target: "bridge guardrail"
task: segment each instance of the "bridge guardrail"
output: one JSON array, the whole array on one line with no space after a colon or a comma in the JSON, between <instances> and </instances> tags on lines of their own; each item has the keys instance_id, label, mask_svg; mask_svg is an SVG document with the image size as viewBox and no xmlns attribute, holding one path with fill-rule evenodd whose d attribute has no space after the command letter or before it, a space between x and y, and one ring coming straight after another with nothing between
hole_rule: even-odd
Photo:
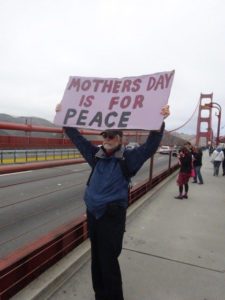
<instances>
[{"instance_id":1,"label":"bridge guardrail","mask_svg":"<svg viewBox=\"0 0 225 300\"><path fill-rule=\"evenodd\" d=\"M81 158L79 151L75 148L71 149L44 149L22 150L0 150L0 164L2 165L11 164L26 163L33 162L48 161L53 160L72 159Z\"/></svg>"}]
</instances>

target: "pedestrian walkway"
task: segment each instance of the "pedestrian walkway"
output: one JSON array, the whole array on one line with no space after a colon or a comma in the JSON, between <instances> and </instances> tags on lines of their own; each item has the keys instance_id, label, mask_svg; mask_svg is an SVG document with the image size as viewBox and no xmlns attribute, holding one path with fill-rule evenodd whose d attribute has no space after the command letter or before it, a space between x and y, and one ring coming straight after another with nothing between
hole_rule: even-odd
<instances>
[{"instance_id":1,"label":"pedestrian walkway","mask_svg":"<svg viewBox=\"0 0 225 300\"><path fill-rule=\"evenodd\" d=\"M128 219L122 253L120 259L122 274L125 300L225 300L225 176L214 177L212 165L209 161L208 153L204 153L204 164L202 170L204 185L190 183L189 199L178 200L174 198L178 191L174 175L158 190L145 196L146 200ZM90 259L81 268L61 285L57 281L55 286L56 292L48 299L55 300L94 300L90 272ZM21 299L26 294L19 294L12 298ZM45 299L42 293L41 300Z\"/></svg>"}]
</instances>

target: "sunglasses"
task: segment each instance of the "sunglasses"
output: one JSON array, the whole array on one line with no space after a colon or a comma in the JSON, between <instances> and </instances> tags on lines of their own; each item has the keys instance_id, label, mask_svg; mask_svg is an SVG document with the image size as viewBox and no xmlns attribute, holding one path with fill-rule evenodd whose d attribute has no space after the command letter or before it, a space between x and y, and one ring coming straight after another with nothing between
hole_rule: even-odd
<instances>
[{"instance_id":1,"label":"sunglasses","mask_svg":"<svg viewBox=\"0 0 225 300\"><path fill-rule=\"evenodd\" d=\"M115 138L115 135L106 133L103 133L102 136L104 139L108 139L107 138L111 140Z\"/></svg>"}]
</instances>

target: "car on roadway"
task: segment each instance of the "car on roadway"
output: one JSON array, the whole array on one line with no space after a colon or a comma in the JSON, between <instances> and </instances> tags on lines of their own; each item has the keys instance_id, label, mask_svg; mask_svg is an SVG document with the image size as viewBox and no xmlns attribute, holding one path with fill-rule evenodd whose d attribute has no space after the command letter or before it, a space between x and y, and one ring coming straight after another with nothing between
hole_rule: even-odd
<instances>
[{"instance_id":1,"label":"car on roadway","mask_svg":"<svg viewBox=\"0 0 225 300\"><path fill-rule=\"evenodd\" d=\"M158 151L160 154L168 154L172 151L171 150L170 146L161 146Z\"/></svg>"},{"instance_id":2,"label":"car on roadway","mask_svg":"<svg viewBox=\"0 0 225 300\"><path fill-rule=\"evenodd\" d=\"M137 142L130 142L130 143L126 145L126 149L132 149L136 148L140 146Z\"/></svg>"},{"instance_id":3,"label":"car on roadway","mask_svg":"<svg viewBox=\"0 0 225 300\"><path fill-rule=\"evenodd\" d=\"M174 146L171 151L172 151L172 156L174 157L178 157L181 147L182 146Z\"/></svg>"}]
</instances>

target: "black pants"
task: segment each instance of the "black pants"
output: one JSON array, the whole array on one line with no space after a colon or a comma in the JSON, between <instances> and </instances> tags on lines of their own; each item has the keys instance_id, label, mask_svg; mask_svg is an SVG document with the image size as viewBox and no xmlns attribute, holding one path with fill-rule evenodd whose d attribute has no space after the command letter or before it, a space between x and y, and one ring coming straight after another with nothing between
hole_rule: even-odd
<instances>
[{"instance_id":1,"label":"black pants","mask_svg":"<svg viewBox=\"0 0 225 300\"><path fill-rule=\"evenodd\" d=\"M108 206L105 214L100 219L96 220L94 216L87 212L87 216L89 235L91 243L91 257L92 259L91 264L93 288L95 292L95 300L123 300L122 281L118 258L121 252L122 248L123 237L125 229L126 213L126 209L111 202Z\"/></svg>"},{"instance_id":2,"label":"black pants","mask_svg":"<svg viewBox=\"0 0 225 300\"><path fill-rule=\"evenodd\" d=\"M221 161L214 161L214 174L212 175L217 176L219 175L219 170L221 163Z\"/></svg>"}]
</instances>

